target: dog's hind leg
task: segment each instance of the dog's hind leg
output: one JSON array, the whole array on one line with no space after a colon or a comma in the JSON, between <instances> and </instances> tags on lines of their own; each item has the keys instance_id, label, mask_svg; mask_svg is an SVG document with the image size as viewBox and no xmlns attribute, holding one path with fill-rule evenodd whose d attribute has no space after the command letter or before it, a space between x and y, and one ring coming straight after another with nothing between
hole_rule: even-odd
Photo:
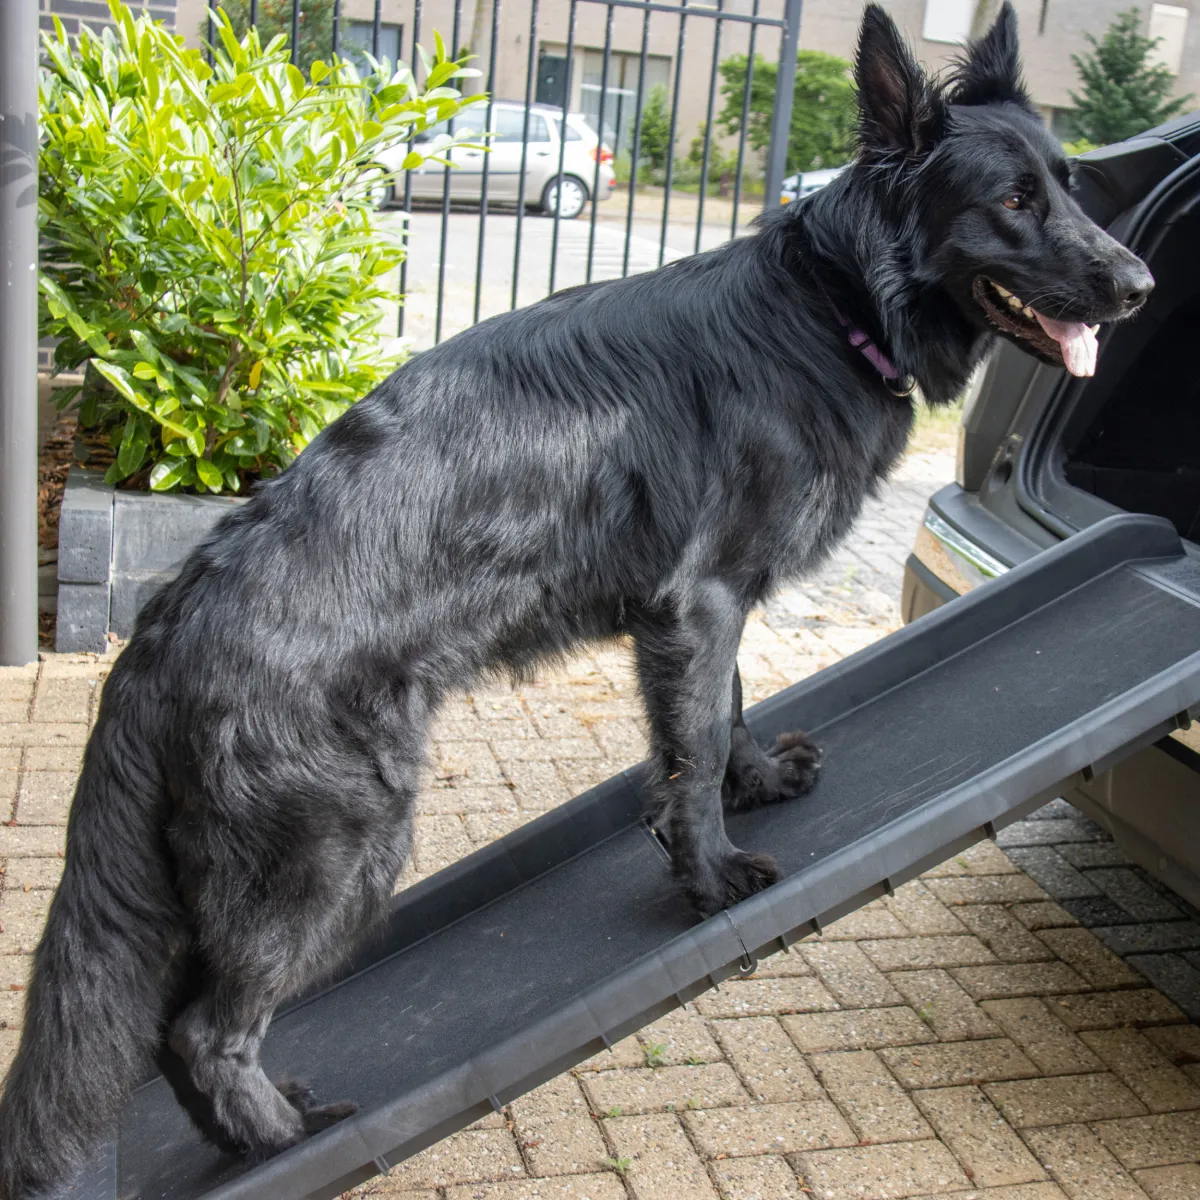
<instances>
[{"instance_id":1,"label":"dog's hind leg","mask_svg":"<svg viewBox=\"0 0 1200 1200\"><path fill-rule=\"evenodd\" d=\"M168 1030L167 1049L178 1061L172 1064L168 1056L160 1056L161 1065L181 1102L203 1132L224 1151L262 1159L302 1141L307 1133L304 1115L266 1076L259 1061L259 1051L273 1010L281 997L265 986L208 978L203 993L181 1012Z\"/></svg>"},{"instance_id":2,"label":"dog's hind leg","mask_svg":"<svg viewBox=\"0 0 1200 1200\"><path fill-rule=\"evenodd\" d=\"M722 808L722 787L730 755L732 716L730 681L744 620L744 610L732 590L719 580L704 580L672 604L640 615L634 630L640 684L647 707L660 799L658 823L667 838L676 873L696 908L708 915L770 885L778 874L770 856L749 854L735 848L726 837Z\"/></svg>"},{"instance_id":3,"label":"dog's hind leg","mask_svg":"<svg viewBox=\"0 0 1200 1200\"><path fill-rule=\"evenodd\" d=\"M735 665L733 673L731 749L723 786L723 802L726 811L736 811L804 795L815 785L820 765L821 750L803 733L798 731L780 734L772 748L763 749L754 739L745 725L742 712L742 689L739 671Z\"/></svg>"},{"instance_id":4,"label":"dog's hind leg","mask_svg":"<svg viewBox=\"0 0 1200 1200\"><path fill-rule=\"evenodd\" d=\"M343 756L336 762L342 777L322 780L322 796L308 801L261 797L239 830L239 855L205 853L213 843L193 832L187 842L190 913L195 937L194 962L159 1061L178 1099L201 1130L222 1149L260 1159L273 1155L355 1111L350 1103L319 1106L303 1083L272 1083L260 1065L259 1053L274 1007L318 978L329 974L384 913L411 841L411 810L418 768L401 773L414 784L398 790L384 784L370 759ZM263 835L261 813L287 813L270 843Z\"/></svg>"}]
</instances>

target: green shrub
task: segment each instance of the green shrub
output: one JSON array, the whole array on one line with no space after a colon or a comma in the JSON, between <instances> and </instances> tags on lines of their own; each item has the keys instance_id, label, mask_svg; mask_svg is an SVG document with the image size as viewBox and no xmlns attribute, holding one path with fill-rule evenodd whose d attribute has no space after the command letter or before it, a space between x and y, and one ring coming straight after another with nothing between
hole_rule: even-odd
<instances>
[{"instance_id":1,"label":"green shrub","mask_svg":"<svg viewBox=\"0 0 1200 1200\"><path fill-rule=\"evenodd\" d=\"M642 109L639 145L639 157L652 171L664 169L672 151L670 123L666 85L658 84L651 88L646 94Z\"/></svg>"},{"instance_id":2,"label":"green shrub","mask_svg":"<svg viewBox=\"0 0 1200 1200\"><path fill-rule=\"evenodd\" d=\"M282 37L264 47L253 29L239 42L222 12L213 66L160 25L110 0L115 28L69 40L61 27L43 39L39 220L41 233L40 332L57 338L56 370L84 369L80 424L108 431L116 457L106 478L159 490L234 491L284 468L317 432L389 374L401 357L380 349L381 300L395 298L385 282L403 257L397 236L377 229L368 192L372 156L469 104L448 84L471 71L446 57L440 38L422 91L404 67L390 80L358 78L349 64L312 62L310 81L291 63ZM444 136L408 157L408 169L445 148Z\"/></svg>"},{"instance_id":3,"label":"green shrub","mask_svg":"<svg viewBox=\"0 0 1200 1200\"><path fill-rule=\"evenodd\" d=\"M841 166L852 155L856 110L850 62L820 51L803 49L798 52L785 172L789 173ZM747 140L751 149L761 151L768 149L776 95L777 64L756 54L751 81ZM719 65L722 78L721 93L726 102L717 119L726 134L733 136L740 134L748 65L746 54L733 54Z\"/></svg>"}]
</instances>

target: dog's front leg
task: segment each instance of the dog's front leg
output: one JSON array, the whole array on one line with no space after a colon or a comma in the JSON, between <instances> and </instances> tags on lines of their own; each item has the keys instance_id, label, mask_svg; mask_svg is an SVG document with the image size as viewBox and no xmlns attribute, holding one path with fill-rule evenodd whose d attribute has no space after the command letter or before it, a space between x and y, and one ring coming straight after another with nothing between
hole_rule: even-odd
<instances>
[{"instance_id":1,"label":"dog's front leg","mask_svg":"<svg viewBox=\"0 0 1200 1200\"><path fill-rule=\"evenodd\" d=\"M733 846L725 834L722 805L722 785L729 760L733 712L730 682L746 613L735 594L722 581L710 580L697 585L639 622L635 637L639 677L648 712L659 791L658 824L668 841L676 874L696 907L708 916L772 884L778 876L774 862L768 855L746 853Z\"/></svg>"}]
</instances>

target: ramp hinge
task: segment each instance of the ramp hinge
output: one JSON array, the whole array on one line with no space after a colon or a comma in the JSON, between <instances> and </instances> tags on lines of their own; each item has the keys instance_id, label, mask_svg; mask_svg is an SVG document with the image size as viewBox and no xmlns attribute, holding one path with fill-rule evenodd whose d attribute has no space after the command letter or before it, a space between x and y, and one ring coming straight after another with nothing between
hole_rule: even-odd
<instances>
[{"instance_id":1,"label":"ramp hinge","mask_svg":"<svg viewBox=\"0 0 1200 1200\"><path fill-rule=\"evenodd\" d=\"M373 1161L374 1165L378 1168L380 1174L387 1175L390 1173L390 1166L383 1156L378 1156Z\"/></svg>"},{"instance_id":2,"label":"ramp hinge","mask_svg":"<svg viewBox=\"0 0 1200 1200\"><path fill-rule=\"evenodd\" d=\"M1084 782L1092 782L1095 778L1094 766L1092 764L1088 764L1081 769L1081 776Z\"/></svg>"},{"instance_id":3,"label":"ramp hinge","mask_svg":"<svg viewBox=\"0 0 1200 1200\"><path fill-rule=\"evenodd\" d=\"M815 916L809 920L809 923L817 937L821 935L823 930L821 920Z\"/></svg>"},{"instance_id":4,"label":"ramp hinge","mask_svg":"<svg viewBox=\"0 0 1200 1200\"><path fill-rule=\"evenodd\" d=\"M503 1106L496 1095L492 1094L488 1098L490 1104L495 1112L499 1113L503 1112Z\"/></svg>"},{"instance_id":5,"label":"ramp hinge","mask_svg":"<svg viewBox=\"0 0 1200 1200\"><path fill-rule=\"evenodd\" d=\"M893 898L895 895L895 889L890 877L885 877L882 881L881 885L888 896Z\"/></svg>"},{"instance_id":6,"label":"ramp hinge","mask_svg":"<svg viewBox=\"0 0 1200 1200\"><path fill-rule=\"evenodd\" d=\"M1192 718L1189 710L1184 710L1175 716L1175 722L1178 729L1185 731L1190 729L1192 724Z\"/></svg>"},{"instance_id":7,"label":"ramp hinge","mask_svg":"<svg viewBox=\"0 0 1200 1200\"><path fill-rule=\"evenodd\" d=\"M600 1037L606 1049L611 1051L613 1047L613 1044L607 1034L601 1031Z\"/></svg>"},{"instance_id":8,"label":"ramp hinge","mask_svg":"<svg viewBox=\"0 0 1200 1200\"><path fill-rule=\"evenodd\" d=\"M987 839L996 842L997 830L994 821L989 820L984 822L982 827Z\"/></svg>"}]
</instances>

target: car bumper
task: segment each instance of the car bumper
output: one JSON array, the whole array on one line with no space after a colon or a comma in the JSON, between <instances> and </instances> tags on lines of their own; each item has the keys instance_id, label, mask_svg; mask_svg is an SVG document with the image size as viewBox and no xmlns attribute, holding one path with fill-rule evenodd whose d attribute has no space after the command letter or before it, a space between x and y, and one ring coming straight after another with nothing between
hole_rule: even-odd
<instances>
[{"instance_id":1,"label":"car bumper","mask_svg":"<svg viewBox=\"0 0 1200 1200\"><path fill-rule=\"evenodd\" d=\"M975 496L952 484L939 490L931 499L906 564L902 598L902 616L906 623L969 591L1036 553L1038 547L1016 534L980 505Z\"/></svg>"},{"instance_id":2,"label":"car bumper","mask_svg":"<svg viewBox=\"0 0 1200 1200\"><path fill-rule=\"evenodd\" d=\"M1200 725L1195 724L1139 751L1091 780L1064 787L1065 797L1105 828L1129 857L1200 907ZM1036 554L1041 548L1016 533L959 486L950 485L933 494L906 563L902 596L902 618L908 624Z\"/></svg>"}]
</instances>

